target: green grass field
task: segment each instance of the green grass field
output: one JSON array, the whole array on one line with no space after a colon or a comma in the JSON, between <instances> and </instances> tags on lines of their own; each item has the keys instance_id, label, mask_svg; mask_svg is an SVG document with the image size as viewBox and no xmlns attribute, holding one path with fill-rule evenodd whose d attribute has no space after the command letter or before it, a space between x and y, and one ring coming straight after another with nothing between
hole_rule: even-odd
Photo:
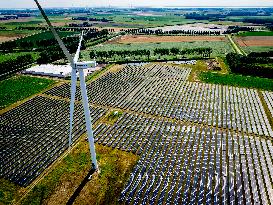
<instances>
[{"instance_id":1,"label":"green grass field","mask_svg":"<svg viewBox=\"0 0 273 205\"><path fill-rule=\"evenodd\" d=\"M1 30L0 33L0 37L4 36L5 37L17 37L30 35L36 33L37 33L37 31L23 30Z\"/></svg>"},{"instance_id":2,"label":"green grass field","mask_svg":"<svg viewBox=\"0 0 273 205\"><path fill-rule=\"evenodd\" d=\"M242 49L248 54L252 52L262 52L273 51L273 47L271 46L245 46L240 48Z\"/></svg>"},{"instance_id":3,"label":"green grass field","mask_svg":"<svg viewBox=\"0 0 273 205\"><path fill-rule=\"evenodd\" d=\"M23 42L27 41L31 41L34 42L38 40L42 40L53 39L54 37L52 33L50 32L52 31L45 31L47 32L42 32L31 36L25 37L27 38L18 39L17 41ZM60 32L57 33L61 36L59 37L65 37L70 36L76 34L78 34L78 32L64 31Z\"/></svg>"},{"instance_id":4,"label":"green grass field","mask_svg":"<svg viewBox=\"0 0 273 205\"><path fill-rule=\"evenodd\" d=\"M199 79L204 82L207 83L219 84L224 85L234 86L238 87L253 88L264 90L266 90L273 91L273 80L271 79L256 77L249 76L245 76L234 74L222 74L214 72L201 72L199 75Z\"/></svg>"},{"instance_id":5,"label":"green grass field","mask_svg":"<svg viewBox=\"0 0 273 205\"><path fill-rule=\"evenodd\" d=\"M40 92L50 86L54 84L55 81L53 80L42 78L38 78L26 76L17 76L1 81L0 82L0 109L2 109L16 102L24 99L31 96L32 95Z\"/></svg>"},{"instance_id":6,"label":"green grass field","mask_svg":"<svg viewBox=\"0 0 273 205\"><path fill-rule=\"evenodd\" d=\"M27 54L31 54L35 60L36 59L37 59L39 55L39 53L37 52L20 52L18 53L14 53L0 54L0 62L7 61L5 60L13 59L19 56L20 56Z\"/></svg>"},{"instance_id":7,"label":"green grass field","mask_svg":"<svg viewBox=\"0 0 273 205\"><path fill-rule=\"evenodd\" d=\"M256 31L252 32L240 32L237 36L243 37L250 36L273 36L273 32L271 31Z\"/></svg>"}]
</instances>

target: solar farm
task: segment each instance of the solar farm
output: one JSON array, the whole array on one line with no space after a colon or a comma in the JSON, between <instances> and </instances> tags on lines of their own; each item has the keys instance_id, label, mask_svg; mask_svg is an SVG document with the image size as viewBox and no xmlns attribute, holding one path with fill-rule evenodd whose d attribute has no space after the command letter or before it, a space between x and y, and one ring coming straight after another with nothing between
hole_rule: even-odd
<instances>
[{"instance_id":1,"label":"solar farm","mask_svg":"<svg viewBox=\"0 0 273 205\"><path fill-rule=\"evenodd\" d=\"M95 126L94 133L95 143L133 153L140 157L120 195L119 202L127 204L273 204L273 143L272 138L273 92L187 81L192 68L159 63L140 66L124 65L118 70L110 70L96 80L87 84L87 89L91 112L92 121ZM8 111L0 116L0 127L1 135L0 140L1 154L0 176L22 186L28 186L60 156L68 149L70 83L64 83L45 92ZM77 87L74 125L73 132L73 144L85 131L84 115L81 103L80 89ZM121 110L124 114L113 124L106 123L101 120L110 110Z\"/></svg>"}]
</instances>

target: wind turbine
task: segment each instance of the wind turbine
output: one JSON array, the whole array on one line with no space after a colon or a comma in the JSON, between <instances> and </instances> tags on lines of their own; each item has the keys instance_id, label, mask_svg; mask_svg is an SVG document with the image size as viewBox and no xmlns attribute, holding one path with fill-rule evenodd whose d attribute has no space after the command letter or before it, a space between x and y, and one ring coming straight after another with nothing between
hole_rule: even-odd
<instances>
[{"instance_id":1,"label":"wind turbine","mask_svg":"<svg viewBox=\"0 0 273 205\"><path fill-rule=\"evenodd\" d=\"M80 53L81 45L83 38L83 32L81 33L78 48L74 58L71 55L61 39L49 20L41 6L38 1L39 0L34 0L38 7L42 15L46 21L50 29L69 62L72 68L71 75L71 89L70 112L70 122L69 145L69 149L70 149L72 142L73 115L74 111L75 96L76 92L77 71L78 71L80 80L80 86L84 111L87 132L88 138L91 157L92 163L92 168L94 171L98 169L94 141L90 112L88 104L88 99L85 80L84 74L83 70L92 67L96 65L95 61L79 62L78 61Z\"/></svg>"}]
</instances>

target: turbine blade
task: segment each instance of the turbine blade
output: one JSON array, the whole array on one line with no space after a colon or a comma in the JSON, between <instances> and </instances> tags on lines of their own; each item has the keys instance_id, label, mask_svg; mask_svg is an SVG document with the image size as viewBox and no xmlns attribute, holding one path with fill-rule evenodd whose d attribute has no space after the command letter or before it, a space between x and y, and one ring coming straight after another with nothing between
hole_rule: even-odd
<instances>
[{"instance_id":1,"label":"turbine blade","mask_svg":"<svg viewBox=\"0 0 273 205\"><path fill-rule=\"evenodd\" d=\"M71 148L72 142L72 137L73 121L74 105L75 101L76 87L77 76L76 73L76 69L73 69L72 67L71 78L71 93L70 110L70 125L69 142L69 148Z\"/></svg>"},{"instance_id":2,"label":"turbine blade","mask_svg":"<svg viewBox=\"0 0 273 205\"><path fill-rule=\"evenodd\" d=\"M85 79L83 69L79 69L79 73L80 81L81 92L83 104L85 117L87 133L88 136L89 146L91 154L91 158L93 167L91 168L95 169L98 169L98 165L97 164L95 148L93 132L92 128L92 124L89 107L88 100L87 92L86 87Z\"/></svg>"},{"instance_id":3,"label":"turbine blade","mask_svg":"<svg viewBox=\"0 0 273 205\"><path fill-rule=\"evenodd\" d=\"M38 0L34 0L38 7L41 13L49 27L54 36L62 50L72 66L74 64L73 59L68 50L61 39L56 31L53 27L47 16L39 3Z\"/></svg>"},{"instance_id":4,"label":"turbine blade","mask_svg":"<svg viewBox=\"0 0 273 205\"><path fill-rule=\"evenodd\" d=\"M80 53L81 46L83 38L83 31L81 34L79 43L77 51L75 55L74 60L75 63L78 62L79 57Z\"/></svg>"}]
</instances>

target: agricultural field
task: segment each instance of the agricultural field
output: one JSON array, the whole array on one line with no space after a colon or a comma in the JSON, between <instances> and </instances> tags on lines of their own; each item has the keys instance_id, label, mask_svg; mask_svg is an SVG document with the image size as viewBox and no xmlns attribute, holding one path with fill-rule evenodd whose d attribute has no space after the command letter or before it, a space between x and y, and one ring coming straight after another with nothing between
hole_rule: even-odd
<instances>
[{"instance_id":1,"label":"agricultural field","mask_svg":"<svg viewBox=\"0 0 273 205\"><path fill-rule=\"evenodd\" d=\"M95 126L94 134L99 154L102 146L108 147L134 153L140 157L118 195L113 199L128 204L185 204L198 202L212 204L225 203L229 204L252 203L273 204L272 181L273 144L271 139L273 135L272 126L272 115L265 110L272 110L271 100L272 92L265 91L261 94L256 90L231 86L215 85L187 81L192 69L186 65L178 67L166 64L150 64L143 66L123 66L107 73L87 85L93 122ZM64 84L55 87L11 110L1 115L1 121L0 128L5 137L0 142L5 144L5 150L1 155L7 159L1 170L1 176L14 182L26 186L30 184L68 148L68 124L70 89L69 84ZM73 134L73 143L77 142L85 132L81 104L76 104L75 126ZM26 201L41 195L38 188L33 190ZM76 95L77 101L82 100L78 88ZM116 118L111 117L116 109L118 114ZM73 192L68 191L65 201ZM49 193L51 199L57 196ZM12 158L8 157L10 153L14 153ZM13 140L6 141L11 135ZM79 195L78 200L82 199L83 195ZM36 146L30 146L37 141ZM17 158L21 160L19 166ZM21 116L17 113L26 113ZM38 143L39 139L44 143ZM16 141L17 145L12 144Z\"/></svg>"},{"instance_id":2,"label":"agricultural field","mask_svg":"<svg viewBox=\"0 0 273 205\"><path fill-rule=\"evenodd\" d=\"M257 52L262 52L271 51L273 48L273 37L271 34L273 34L273 32L267 32L271 35L266 35L264 34L264 36L260 35L249 35L251 34L244 35L237 37L234 38L237 43L246 53ZM261 32L263 33L265 32Z\"/></svg>"},{"instance_id":3,"label":"agricultural field","mask_svg":"<svg viewBox=\"0 0 273 205\"><path fill-rule=\"evenodd\" d=\"M0 109L2 109L18 101L22 100L42 91L43 90L51 86L55 83L54 80L47 79L43 78L38 78L26 76L16 76L14 77L0 81Z\"/></svg>"},{"instance_id":4,"label":"agricultural field","mask_svg":"<svg viewBox=\"0 0 273 205\"><path fill-rule=\"evenodd\" d=\"M19 56L21 56L27 54L31 54L35 60L36 58L37 60L39 53L35 52L15 52L17 53L12 53L0 54L0 63L4 61L17 58Z\"/></svg>"},{"instance_id":5,"label":"agricultural field","mask_svg":"<svg viewBox=\"0 0 273 205\"><path fill-rule=\"evenodd\" d=\"M0 43L12 40L16 40L16 39L31 35L37 32L38 31L34 31L22 30L24 31L18 30L14 30L8 31L4 30L0 30Z\"/></svg>"},{"instance_id":6,"label":"agricultural field","mask_svg":"<svg viewBox=\"0 0 273 205\"><path fill-rule=\"evenodd\" d=\"M115 43L121 44L140 43L159 43L174 42L172 43L178 42L176 43L183 42L206 41L211 42L226 41L226 38L223 36L156 36L148 35L150 36L140 35L126 35L128 36L123 36L115 41L112 42Z\"/></svg>"},{"instance_id":7,"label":"agricultural field","mask_svg":"<svg viewBox=\"0 0 273 205\"><path fill-rule=\"evenodd\" d=\"M44 31L46 32L41 32L37 34L29 36L25 38L17 40L20 42L24 42L28 41L35 42L38 40L47 40L52 39L54 38L53 34L49 31ZM61 38L69 36L76 34L79 34L79 32L63 31L57 33L59 34Z\"/></svg>"}]
</instances>

